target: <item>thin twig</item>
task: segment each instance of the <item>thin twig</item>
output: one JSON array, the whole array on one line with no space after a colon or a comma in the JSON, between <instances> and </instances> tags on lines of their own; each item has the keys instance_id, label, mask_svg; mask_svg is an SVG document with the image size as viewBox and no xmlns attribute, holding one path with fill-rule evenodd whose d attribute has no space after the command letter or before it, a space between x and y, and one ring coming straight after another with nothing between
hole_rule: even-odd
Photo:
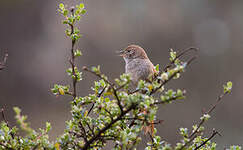
<instances>
[{"instance_id":1,"label":"thin twig","mask_svg":"<svg viewBox=\"0 0 243 150\"><path fill-rule=\"evenodd\" d=\"M160 85L160 86L152 90L149 95L151 96L151 95L155 93L161 88L168 82L172 79L178 74L176 73L180 73L181 71L182 70L177 70L179 71L174 72L169 78L168 80L164 80ZM195 60L197 57L198 56L195 56L193 57L186 62L185 62L187 66L191 64L191 62Z\"/></svg>"},{"instance_id":2,"label":"thin twig","mask_svg":"<svg viewBox=\"0 0 243 150\"><path fill-rule=\"evenodd\" d=\"M4 112L4 108L2 108L1 111L2 117L8 128L11 128L8 121L7 120ZM11 132L10 133L10 134L13 139L15 135Z\"/></svg>"},{"instance_id":3,"label":"thin twig","mask_svg":"<svg viewBox=\"0 0 243 150\"><path fill-rule=\"evenodd\" d=\"M73 90L72 97L73 95L73 100L76 98L77 94L76 90L77 91L76 85L77 83L77 75L75 71L75 66L76 68L75 63L75 59L74 48L76 41L75 39L72 39L71 53L71 57L69 61L71 65L72 71L72 75L74 76L73 81ZM69 24L69 25L71 29L71 35L74 34L74 26L73 24ZM74 14L74 8L71 8L71 12L73 16Z\"/></svg>"},{"instance_id":4,"label":"thin twig","mask_svg":"<svg viewBox=\"0 0 243 150\"><path fill-rule=\"evenodd\" d=\"M91 128L89 124L88 122L87 125L92 134L93 137L95 135L94 130L94 128Z\"/></svg>"},{"instance_id":5,"label":"thin twig","mask_svg":"<svg viewBox=\"0 0 243 150\"><path fill-rule=\"evenodd\" d=\"M83 133L82 136L83 134L83 138L86 143L88 141L87 134L87 133L82 123L81 122L80 120L79 122L79 126L81 129Z\"/></svg>"},{"instance_id":6,"label":"thin twig","mask_svg":"<svg viewBox=\"0 0 243 150\"><path fill-rule=\"evenodd\" d=\"M98 98L102 95L106 88L106 85L98 94L97 96ZM94 101L92 104L92 105L89 110L87 115L89 115L94 107L95 103Z\"/></svg>"},{"instance_id":7,"label":"thin twig","mask_svg":"<svg viewBox=\"0 0 243 150\"><path fill-rule=\"evenodd\" d=\"M151 140L152 146L151 144L152 148L153 150L154 144L154 139L151 133L149 131L148 134Z\"/></svg>"},{"instance_id":8,"label":"thin twig","mask_svg":"<svg viewBox=\"0 0 243 150\"><path fill-rule=\"evenodd\" d=\"M15 149L11 148L4 144L0 142L0 146L4 146L3 147L7 149L5 150L13 150Z\"/></svg>"},{"instance_id":9,"label":"thin twig","mask_svg":"<svg viewBox=\"0 0 243 150\"><path fill-rule=\"evenodd\" d=\"M192 47L188 47L190 48L185 49L180 52L179 53L176 57L176 58L171 61L170 62L163 70L165 73L169 67L170 68L173 64L174 64L176 60L184 55L188 52L193 51L198 51L198 48Z\"/></svg>"},{"instance_id":10,"label":"thin twig","mask_svg":"<svg viewBox=\"0 0 243 150\"><path fill-rule=\"evenodd\" d=\"M7 126L10 127L8 122L5 116L4 109L3 107L1 110L2 117Z\"/></svg>"},{"instance_id":11,"label":"thin twig","mask_svg":"<svg viewBox=\"0 0 243 150\"><path fill-rule=\"evenodd\" d=\"M211 114L212 112L216 107L225 95L229 93L228 92L224 92L226 93L221 94L216 101L214 105L212 105L212 107L204 114ZM192 134L188 137L190 138L195 134L197 134L195 133L199 131L198 130L202 125L205 121L203 118L199 123L195 131L191 133Z\"/></svg>"},{"instance_id":12,"label":"thin twig","mask_svg":"<svg viewBox=\"0 0 243 150\"><path fill-rule=\"evenodd\" d=\"M109 115L112 122L113 120L113 118L111 112L109 111L105 108L104 109Z\"/></svg>"},{"instance_id":13,"label":"thin twig","mask_svg":"<svg viewBox=\"0 0 243 150\"><path fill-rule=\"evenodd\" d=\"M219 132L214 130L213 131L213 132L211 136L205 141L200 145L194 149L196 150L203 146L215 136L217 135L221 136Z\"/></svg>"},{"instance_id":14,"label":"thin twig","mask_svg":"<svg viewBox=\"0 0 243 150\"><path fill-rule=\"evenodd\" d=\"M107 79L102 76L102 75L95 72L89 69L85 66L84 65L83 70L89 72L93 74L99 78L103 80L109 85L110 85L110 86L112 89L112 91L117 101L117 103L120 109L121 113L123 113L123 106L121 105L121 101L117 94L117 90L112 82L111 82Z\"/></svg>"},{"instance_id":15,"label":"thin twig","mask_svg":"<svg viewBox=\"0 0 243 150\"><path fill-rule=\"evenodd\" d=\"M165 101L157 101L150 105L152 105L165 104L170 102L173 101L177 100L182 97L184 96L176 96L174 97L173 97Z\"/></svg>"},{"instance_id":16,"label":"thin twig","mask_svg":"<svg viewBox=\"0 0 243 150\"><path fill-rule=\"evenodd\" d=\"M205 120L206 119L201 119L197 126L198 127L194 130L192 132L189 137L190 140L183 145L180 149L181 150L191 143L196 136L196 134L197 134L200 127L204 124ZM211 114L213 111L221 101L224 96L230 93L228 92L224 92L226 93L221 94L216 101L214 105L212 105L212 107L205 113L203 114Z\"/></svg>"}]
</instances>

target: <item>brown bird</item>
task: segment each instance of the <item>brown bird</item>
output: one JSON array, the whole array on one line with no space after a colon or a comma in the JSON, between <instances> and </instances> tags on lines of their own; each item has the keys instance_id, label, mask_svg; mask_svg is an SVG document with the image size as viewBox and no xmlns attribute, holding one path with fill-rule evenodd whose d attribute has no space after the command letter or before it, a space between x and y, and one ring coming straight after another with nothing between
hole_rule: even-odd
<instances>
[{"instance_id":1,"label":"brown bird","mask_svg":"<svg viewBox=\"0 0 243 150\"><path fill-rule=\"evenodd\" d=\"M124 59L126 64L125 68L125 72L128 74L130 74L133 84L137 85L138 81L141 80L148 80L150 76L154 77L156 73L157 73L152 63L149 59L144 49L141 47L137 45L129 45L129 46L124 49L125 50L120 51L120 57L121 55Z\"/></svg>"},{"instance_id":2,"label":"brown bird","mask_svg":"<svg viewBox=\"0 0 243 150\"><path fill-rule=\"evenodd\" d=\"M124 49L125 50L120 51L120 57L121 55L124 59L126 64L125 68L125 72L131 76L132 83L135 85L141 80L143 80L148 81L150 76L155 77L155 76L157 73L152 63L149 59L144 49L141 47L137 45L129 45L129 46ZM153 137L154 131L154 125L153 120L150 124L149 122L150 125L147 125L143 126L145 134L149 132L150 132ZM142 110L141 109L142 113L147 114L148 112L148 110Z\"/></svg>"}]
</instances>

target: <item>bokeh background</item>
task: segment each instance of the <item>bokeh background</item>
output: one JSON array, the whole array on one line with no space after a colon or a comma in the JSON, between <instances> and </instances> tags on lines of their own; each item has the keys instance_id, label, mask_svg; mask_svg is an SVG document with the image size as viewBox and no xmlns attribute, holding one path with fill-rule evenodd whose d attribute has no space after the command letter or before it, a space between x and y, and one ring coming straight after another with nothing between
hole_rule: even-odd
<instances>
[{"instance_id":1,"label":"bokeh background","mask_svg":"<svg viewBox=\"0 0 243 150\"><path fill-rule=\"evenodd\" d=\"M218 150L233 144L243 144L243 72L242 68L243 62L243 0L182 0L178 1L164 0L88 0L84 2L88 11L79 25L83 36L77 46L83 51L83 57L78 61L79 67L86 66L101 65L102 71L113 79L117 77L124 72L124 61L114 53L132 43L138 44L145 48L150 58L154 64L167 65L169 56L169 48L180 50L192 46L200 48L199 57L187 70L180 79L171 82L169 86L175 88L183 88L187 90L187 99L179 102L160 107L158 118L164 120L163 124L159 125L159 134L170 143L174 144L179 140L178 127L190 127L199 120L203 109L208 108L222 91L222 84L229 80L233 81L233 91L231 95L225 97L223 103L218 106L211 119L205 125L210 132L214 127L224 136L216 137L215 141L219 144ZM15 124L12 106L19 106L27 116L33 128L44 127L46 121L50 121L53 127L51 134L52 139L62 134L65 127L65 121L71 118L70 114L69 97L56 97L51 94L50 89L54 83L63 84L71 83L65 72L69 65L68 63L70 42L65 36L64 32L65 26L61 24L61 17L57 11L57 5L62 1L46 0L0 0L0 56L3 56L4 52L8 50L9 56L6 69L0 72L0 106L6 109L6 115L11 124ZM91 91L90 87L96 78L84 72L84 79L79 85L79 95L86 95ZM76 1L72 0L63 1L70 6Z\"/></svg>"}]
</instances>

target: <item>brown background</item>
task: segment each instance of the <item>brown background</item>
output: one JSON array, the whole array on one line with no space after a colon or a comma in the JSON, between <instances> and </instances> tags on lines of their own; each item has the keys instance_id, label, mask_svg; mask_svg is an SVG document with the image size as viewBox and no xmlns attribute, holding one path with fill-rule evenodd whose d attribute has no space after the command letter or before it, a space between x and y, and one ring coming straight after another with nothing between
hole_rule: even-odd
<instances>
[{"instance_id":1,"label":"brown background","mask_svg":"<svg viewBox=\"0 0 243 150\"><path fill-rule=\"evenodd\" d=\"M164 0L87 0L85 2L88 12L83 18L79 26L83 35L78 46L82 51L84 55L79 61L80 67L84 65L91 66L100 64L103 71L112 78L118 77L124 70L124 63L122 59L116 56L115 51L123 48L130 43L135 43L144 47L153 63L163 66L168 63L169 47L178 50L193 46L200 48L199 57L187 70L179 80L171 82L169 86L175 88L185 88L187 92L187 99L179 102L164 106L159 109L159 119L163 119L164 123L158 127L160 135L169 142L174 143L179 140L178 127L189 127L199 119L202 108L208 108L222 91L222 84L229 80L233 81L234 85L232 94L226 97L222 104L218 107L206 126L210 132L214 127L224 136L214 138L219 145L218 150L230 145L243 143L243 112L242 108L243 84L242 58L243 52L243 1L238 0L182 0L178 1ZM59 1L49 0L0 0L0 54L3 55L4 50L9 50L8 68L0 72L0 107L5 106L8 120L14 125L14 114L12 110L12 106L19 106L27 116L33 128L44 127L46 121L50 121L53 126L51 133L52 139L62 133L65 126L65 120L70 119L70 99L66 97L57 98L51 94L50 89L54 83L64 84L71 83L64 70L69 66L68 62L70 42L64 35L65 26L61 24L61 18L56 11ZM84 72L84 79L79 85L80 95L86 95L91 92L90 87L94 77ZM73 1L68 1L70 6Z\"/></svg>"}]
</instances>

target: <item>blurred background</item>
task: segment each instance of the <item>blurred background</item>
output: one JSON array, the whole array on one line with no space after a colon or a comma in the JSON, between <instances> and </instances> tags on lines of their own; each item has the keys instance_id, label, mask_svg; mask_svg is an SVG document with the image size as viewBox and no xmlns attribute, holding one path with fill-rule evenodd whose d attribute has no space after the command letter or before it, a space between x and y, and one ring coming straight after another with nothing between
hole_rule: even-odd
<instances>
[{"instance_id":1,"label":"blurred background","mask_svg":"<svg viewBox=\"0 0 243 150\"><path fill-rule=\"evenodd\" d=\"M172 81L168 87L187 89L187 96L186 100L163 106L159 110L158 119L164 120L163 124L158 126L159 134L170 143L174 144L179 140L178 131L179 127L190 127L198 121L204 109L208 109L222 91L222 84L229 80L233 82L233 93L225 97L223 102L216 109L211 118L206 124L207 130L211 131L215 127L223 136L214 138L219 145L218 150L233 144L243 144L243 72L242 68L243 60L243 21L242 17L243 11L243 1L237 0L197 0L182 0L178 1L162 0L87 0L85 4L88 12L83 18L79 26L83 35L77 47L83 51L83 57L77 62L80 67L101 65L101 68L112 80L124 72L124 61L116 55L115 51L120 50L129 44L134 43L140 45L146 49L148 55L154 64L160 64L161 68L169 62L169 48L180 50L192 46L200 48L199 57L187 70L179 80ZM52 139L62 134L65 127L65 120L71 119L70 112L70 97L54 97L49 89L56 83L63 84L71 83L65 71L69 66L68 62L70 41L65 35L64 31L65 27L61 22L62 18L57 11L57 6L62 1L34 0L0 0L0 57L6 50L9 54L6 69L0 72L0 107L5 107L7 118L13 126L15 122L12 107L19 106L27 116L33 128L45 127L45 122L50 121L53 127L51 133ZM79 83L79 94L83 96L91 92L90 85L97 78L84 72L84 80ZM75 0L66 0L69 8Z\"/></svg>"}]
</instances>

